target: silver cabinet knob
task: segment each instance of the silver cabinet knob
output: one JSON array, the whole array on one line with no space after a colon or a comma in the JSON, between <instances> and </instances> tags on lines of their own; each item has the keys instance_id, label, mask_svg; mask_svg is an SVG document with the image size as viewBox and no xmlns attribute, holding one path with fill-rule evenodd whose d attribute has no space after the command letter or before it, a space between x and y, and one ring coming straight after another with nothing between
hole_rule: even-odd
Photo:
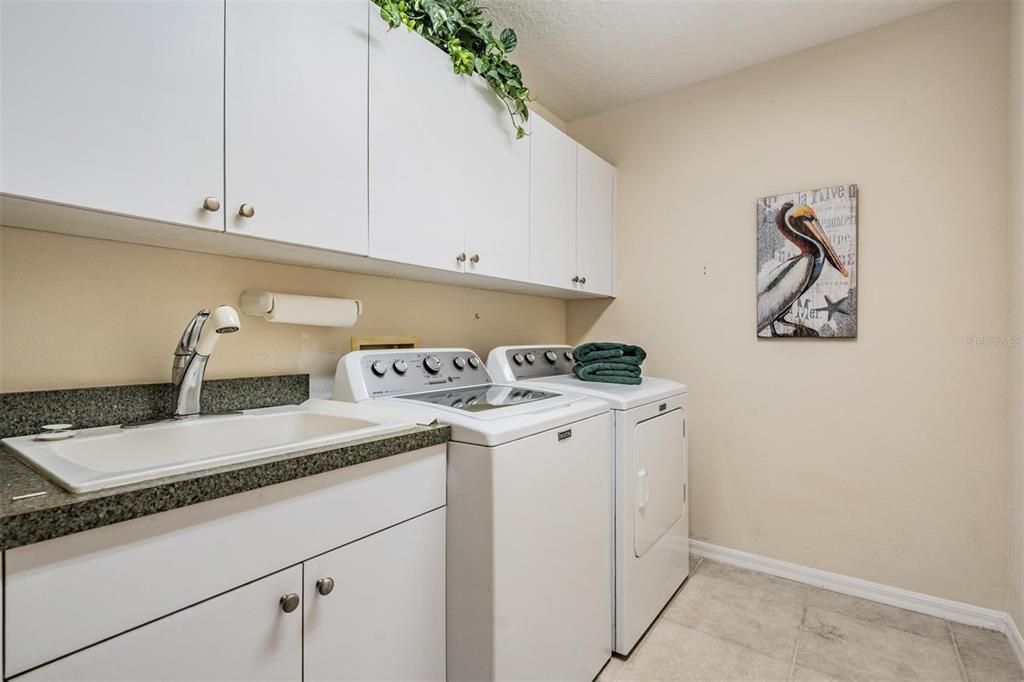
<instances>
[{"instance_id":1,"label":"silver cabinet knob","mask_svg":"<svg viewBox=\"0 0 1024 682\"><path fill-rule=\"evenodd\" d=\"M457 255L456 260L461 263L466 261L467 257L465 252L464 254L464 252Z\"/></svg>"},{"instance_id":2,"label":"silver cabinet knob","mask_svg":"<svg viewBox=\"0 0 1024 682\"><path fill-rule=\"evenodd\" d=\"M329 595L334 590L335 583L333 579L329 577L324 577L317 580L316 587L319 594L323 596Z\"/></svg>"},{"instance_id":3,"label":"silver cabinet knob","mask_svg":"<svg viewBox=\"0 0 1024 682\"><path fill-rule=\"evenodd\" d=\"M585 277L581 277L579 280L579 282L581 285L585 285L586 283L586 279Z\"/></svg>"},{"instance_id":4,"label":"silver cabinet knob","mask_svg":"<svg viewBox=\"0 0 1024 682\"><path fill-rule=\"evenodd\" d=\"M576 284L580 283L580 277L578 276L574 276L571 281L572 281L572 283Z\"/></svg>"},{"instance_id":5,"label":"silver cabinet knob","mask_svg":"<svg viewBox=\"0 0 1024 682\"><path fill-rule=\"evenodd\" d=\"M203 208L208 211L212 212L216 212L220 210L221 204L219 200L214 197L206 197L203 202Z\"/></svg>"},{"instance_id":6,"label":"silver cabinet knob","mask_svg":"<svg viewBox=\"0 0 1024 682\"><path fill-rule=\"evenodd\" d=\"M253 217L255 212L254 208L251 204L243 203L240 207L238 213L241 217L248 218Z\"/></svg>"},{"instance_id":7,"label":"silver cabinet knob","mask_svg":"<svg viewBox=\"0 0 1024 682\"><path fill-rule=\"evenodd\" d=\"M282 610L286 613L291 613L297 609L301 601L299 595L295 593L286 593L280 599L280 605Z\"/></svg>"},{"instance_id":8,"label":"silver cabinet knob","mask_svg":"<svg viewBox=\"0 0 1024 682\"><path fill-rule=\"evenodd\" d=\"M480 262L480 258L479 254L475 254L470 258L470 262L474 263L475 264Z\"/></svg>"}]
</instances>

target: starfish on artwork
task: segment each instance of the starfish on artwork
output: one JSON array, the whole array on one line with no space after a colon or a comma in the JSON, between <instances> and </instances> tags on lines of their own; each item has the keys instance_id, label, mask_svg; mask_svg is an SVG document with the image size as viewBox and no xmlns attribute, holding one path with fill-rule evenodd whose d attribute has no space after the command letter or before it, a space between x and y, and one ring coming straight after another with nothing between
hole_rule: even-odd
<instances>
[{"instance_id":1,"label":"starfish on artwork","mask_svg":"<svg viewBox=\"0 0 1024 682\"><path fill-rule=\"evenodd\" d=\"M815 311L827 311L827 321L831 322L834 314L838 313L848 316L852 314L841 306L849 299L849 295L848 295L837 301L832 301L828 295L824 295L826 306L824 307L813 309Z\"/></svg>"}]
</instances>

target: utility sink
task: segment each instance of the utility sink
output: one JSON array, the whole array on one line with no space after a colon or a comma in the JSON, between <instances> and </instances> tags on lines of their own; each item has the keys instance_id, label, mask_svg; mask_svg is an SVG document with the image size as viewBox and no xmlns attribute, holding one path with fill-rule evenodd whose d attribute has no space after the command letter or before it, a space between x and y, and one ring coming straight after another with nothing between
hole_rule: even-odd
<instances>
[{"instance_id":1,"label":"utility sink","mask_svg":"<svg viewBox=\"0 0 1024 682\"><path fill-rule=\"evenodd\" d=\"M234 414L159 422L127 428L116 426L85 429L64 440L41 440L37 435L3 439L4 443L30 464L71 492L86 492L220 466L388 435L414 428L415 422L406 416L372 406L324 400L311 400L301 405L259 409Z\"/></svg>"}]
</instances>

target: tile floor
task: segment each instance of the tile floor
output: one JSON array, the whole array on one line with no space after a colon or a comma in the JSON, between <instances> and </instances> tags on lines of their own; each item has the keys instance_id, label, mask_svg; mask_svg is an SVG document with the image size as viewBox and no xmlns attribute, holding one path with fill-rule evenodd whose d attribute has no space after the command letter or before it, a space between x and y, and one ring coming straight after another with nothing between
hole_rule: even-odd
<instances>
[{"instance_id":1,"label":"tile floor","mask_svg":"<svg viewBox=\"0 0 1024 682\"><path fill-rule=\"evenodd\" d=\"M706 560L696 560L689 579L628 659L614 657L598 677L598 682L677 680L944 680L976 682L992 680L1024 680L1005 635L843 595Z\"/></svg>"}]
</instances>

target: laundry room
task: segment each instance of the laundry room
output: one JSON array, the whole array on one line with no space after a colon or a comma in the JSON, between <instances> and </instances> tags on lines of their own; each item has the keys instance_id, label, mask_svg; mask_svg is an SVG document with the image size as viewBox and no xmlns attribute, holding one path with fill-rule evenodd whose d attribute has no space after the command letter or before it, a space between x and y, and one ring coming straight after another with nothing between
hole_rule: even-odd
<instances>
[{"instance_id":1,"label":"laundry room","mask_svg":"<svg viewBox=\"0 0 1024 682\"><path fill-rule=\"evenodd\" d=\"M22 0L0 1L0 680L1021 680L1024 672L1024 0Z\"/></svg>"}]
</instances>

